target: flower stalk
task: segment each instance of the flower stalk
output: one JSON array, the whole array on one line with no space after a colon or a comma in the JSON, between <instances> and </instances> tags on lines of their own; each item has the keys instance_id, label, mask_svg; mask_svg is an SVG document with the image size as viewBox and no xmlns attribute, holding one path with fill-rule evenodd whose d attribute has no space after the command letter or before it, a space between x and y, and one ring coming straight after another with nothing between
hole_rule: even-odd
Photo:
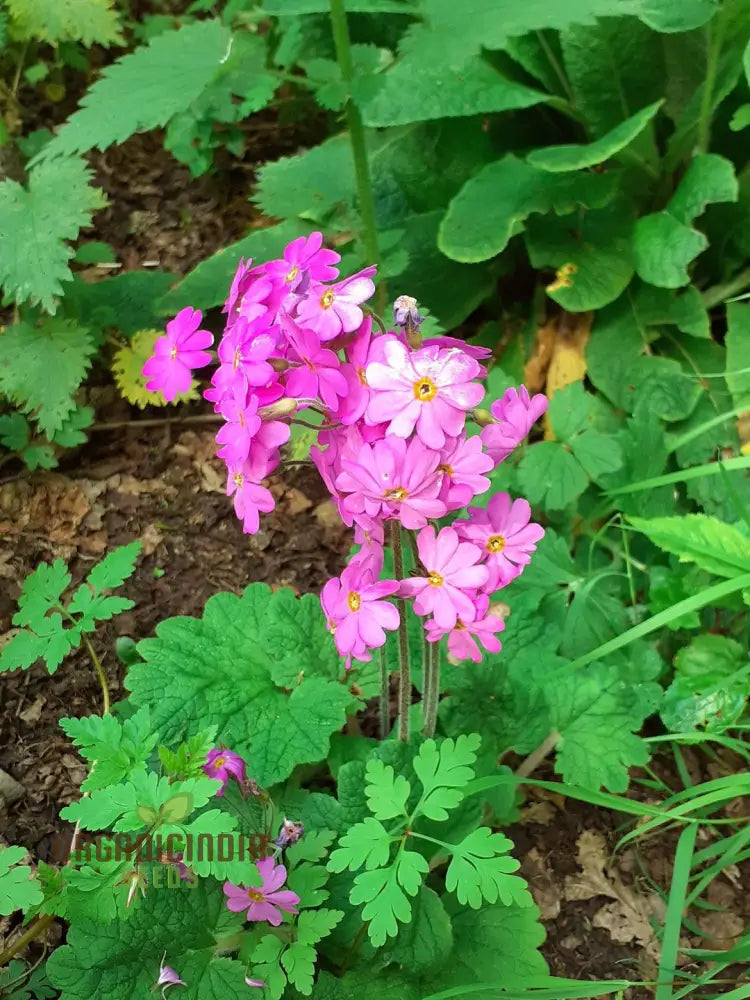
<instances>
[{"instance_id":1,"label":"flower stalk","mask_svg":"<svg viewBox=\"0 0 750 1000\"><path fill-rule=\"evenodd\" d=\"M398 631L399 665L399 741L408 742L410 734L410 720L409 716L411 704L411 672L406 621L407 605L405 600L399 596L397 603L400 619ZM404 565L400 523L393 519L390 523L391 529L391 545L393 554L394 574L395 578L400 581L404 579Z\"/></svg>"},{"instance_id":2,"label":"flower stalk","mask_svg":"<svg viewBox=\"0 0 750 1000\"><path fill-rule=\"evenodd\" d=\"M438 708L440 693L440 642L430 643L428 672L430 680L429 681L428 694L425 699L425 718L424 733L429 738L434 737L436 729Z\"/></svg>"}]
</instances>

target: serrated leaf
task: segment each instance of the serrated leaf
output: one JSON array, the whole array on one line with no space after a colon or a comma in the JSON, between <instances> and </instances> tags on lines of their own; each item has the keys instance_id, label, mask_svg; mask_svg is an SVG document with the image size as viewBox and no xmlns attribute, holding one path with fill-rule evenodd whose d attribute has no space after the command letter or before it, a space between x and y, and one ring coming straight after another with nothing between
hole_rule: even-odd
<instances>
[{"instance_id":1,"label":"serrated leaf","mask_svg":"<svg viewBox=\"0 0 750 1000\"><path fill-rule=\"evenodd\" d=\"M30 878L31 868L27 865L18 864L25 856L27 852L25 848L13 846L9 847L0 847L0 916L6 916L20 909L25 911L31 907L41 902L43 897L42 891L36 878Z\"/></svg>"},{"instance_id":2,"label":"serrated leaf","mask_svg":"<svg viewBox=\"0 0 750 1000\"><path fill-rule=\"evenodd\" d=\"M97 595L101 591L114 589L122 585L134 572L136 560L142 548L142 543L137 540L110 551L91 571L87 577L87 581Z\"/></svg>"},{"instance_id":3,"label":"serrated leaf","mask_svg":"<svg viewBox=\"0 0 750 1000\"><path fill-rule=\"evenodd\" d=\"M643 280L661 287L674 288L689 284L690 278L687 267L708 245L707 237L690 226L694 219L702 214L708 204L738 200L738 189L733 164L728 160L715 154L699 154L692 160L675 193L664 211L643 217L637 222L634 235L635 268Z\"/></svg>"},{"instance_id":4,"label":"serrated leaf","mask_svg":"<svg viewBox=\"0 0 750 1000\"><path fill-rule=\"evenodd\" d=\"M47 318L41 327L33 327L24 323L20 323L5 330L0 336L0 390L37 421L41 429L49 437L62 428L75 406L73 395L85 376L96 349L89 332L71 321L58 318Z\"/></svg>"},{"instance_id":5,"label":"serrated leaf","mask_svg":"<svg viewBox=\"0 0 750 1000\"><path fill-rule=\"evenodd\" d=\"M519 869L521 863L507 853L514 846L509 839L500 833L493 833L488 827L480 827L467 836L460 844L453 847L453 856L446 873L446 889L455 893L459 902L477 910L484 901L493 904L499 901L506 905L529 906L532 902L525 880L511 873Z\"/></svg>"},{"instance_id":6,"label":"serrated leaf","mask_svg":"<svg viewBox=\"0 0 750 1000\"><path fill-rule=\"evenodd\" d=\"M30 429L27 419L21 414L15 413L0 415L0 444L12 451L21 452L30 441Z\"/></svg>"},{"instance_id":7,"label":"serrated leaf","mask_svg":"<svg viewBox=\"0 0 750 1000\"><path fill-rule=\"evenodd\" d=\"M646 519L634 517L628 518L637 530L643 532L658 547L679 557L681 562L692 562L704 569L719 576L731 578L750 571L750 539L735 527L712 517L701 514L690 514L681 516Z\"/></svg>"},{"instance_id":8,"label":"serrated leaf","mask_svg":"<svg viewBox=\"0 0 750 1000\"><path fill-rule=\"evenodd\" d=\"M588 478L580 463L563 444L551 442L539 442L527 447L518 468L519 481L526 497L530 503L548 510L561 510L583 493L588 485Z\"/></svg>"},{"instance_id":9,"label":"serrated leaf","mask_svg":"<svg viewBox=\"0 0 750 1000\"><path fill-rule=\"evenodd\" d=\"M610 175L556 175L536 168L510 154L498 161L487 165L471 178L451 201L439 230L438 244L443 253L456 261L470 263L486 260L501 252L514 234L520 231L526 218L533 213L555 212L563 214L579 207L592 207L605 204L614 194L614 178Z\"/></svg>"},{"instance_id":10,"label":"serrated leaf","mask_svg":"<svg viewBox=\"0 0 750 1000\"><path fill-rule=\"evenodd\" d=\"M481 739L477 733L461 735L455 740L446 738L438 745L431 739L422 744L413 762L414 771L422 783L423 792L416 811L428 819L439 821L447 819L449 812L461 802L464 796L463 790L474 777L473 765L476 761Z\"/></svg>"},{"instance_id":11,"label":"serrated leaf","mask_svg":"<svg viewBox=\"0 0 750 1000\"><path fill-rule=\"evenodd\" d=\"M526 161L534 167L552 172L562 172L582 169L602 163L611 158L630 144L643 130L655 116L663 104L661 100L647 106L628 118L593 142L586 145L582 144L552 146L534 150L526 156Z\"/></svg>"},{"instance_id":12,"label":"serrated leaf","mask_svg":"<svg viewBox=\"0 0 750 1000\"><path fill-rule=\"evenodd\" d=\"M229 31L218 19L194 21L175 31L166 31L153 38L148 45L137 49L103 70L101 76L81 99L81 106L43 149L40 156L45 160L97 148L103 150L115 143L122 142L134 133L163 126L172 116L188 107L214 78L227 54L231 36ZM55 166L50 164L48 169L54 172Z\"/></svg>"},{"instance_id":13,"label":"serrated leaf","mask_svg":"<svg viewBox=\"0 0 750 1000\"><path fill-rule=\"evenodd\" d=\"M9 178L0 183L0 237L4 250L0 267L0 282L6 295L16 303L40 303L47 312L54 313L57 299L63 292L62 283L70 281L72 277L68 262L74 253L66 241L74 240L81 229L90 223L93 212L105 204L101 191L90 186L92 171L83 160L70 158L51 164L40 163L31 170L27 189ZM65 191L65 198L60 197L60 191Z\"/></svg>"},{"instance_id":14,"label":"serrated leaf","mask_svg":"<svg viewBox=\"0 0 750 1000\"><path fill-rule=\"evenodd\" d=\"M323 860L335 838L335 832L325 829L319 829L305 832L302 838L284 850L287 864L293 866L302 861L316 862Z\"/></svg>"},{"instance_id":15,"label":"serrated leaf","mask_svg":"<svg viewBox=\"0 0 750 1000\"><path fill-rule=\"evenodd\" d=\"M366 817L363 821L352 826L340 840L337 849L332 852L327 865L328 872L340 872L345 870L356 871L364 866L367 871L387 865L393 839L380 822L372 817Z\"/></svg>"},{"instance_id":16,"label":"serrated leaf","mask_svg":"<svg viewBox=\"0 0 750 1000\"><path fill-rule=\"evenodd\" d=\"M253 584L240 596L222 593L209 599L202 619L174 618L157 625L157 638L145 640L137 646L145 661L130 668L126 682L136 705L149 705L153 724L165 742L178 742L198 726L217 725L217 741L229 745L252 763L252 775L264 788L286 778L297 765L324 759L331 734L341 728L354 699L346 683L339 682L342 666L328 635L316 598L310 594L298 600L288 589L272 593L265 584Z\"/></svg>"},{"instance_id":17,"label":"serrated leaf","mask_svg":"<svg viewBox=\"0 0 750 1000\"><path fill-rule=\"evenodd\" d=\"M718 0L642 0L641 9L638 16L647 25L657 31L668 33L688 31L700 27L710 20L716 13L718 9Z\"/></svg>"},{"instance_id":18,"label":"serrated leaf","mask_svg":"<svg viewBox=\"0 0 750 1000\"><path fill-rule=\"evenodd\" d=\"M141 709L123 722L111 715L95 716L80 718L61 718L59 725L78 749L81 756L91 763L91 769L81 788L85 791L101 788L129 779L137 771L143 771L159 735L151 732L147 710Z\"/></svg>"},{"instance_id":19,"label":"serrated leaf","mask_svg":"<svg viewBox=\"0 0 750 1000\"><path fill-rule=\"evenodd\" d=\"M27 669L45 655L49 644L47 638L39 636L23 628L16 633L9 642L5 643L0 651L0 673L10 670Z\"/></svg>"},{"instance_id":20,"label":"serrated leaf","mask_svg":"<svg viewBox=\"0 0 750 1000\"><path fill-rule=\"evenodd\" d=\"M71 582L71 577L63 560L57 559L52 563L41 563L24 581L18 601L19 610L13 617L13 623L17 625L28 625L34 628L39 624L46 614L60 603L62 595Z\"/></svg>"},{"instance_id":21,"label":"serrated leaf","mask_svg":"<svg viewBox=\"0 0 750 1000\"><path fill-rule=\"evenodd\" d=\"M333 929L337 926L344 916L343 910L321 908L314 911L307 910L301 913L298 918L296 928L296 938L302 945L314 945L330 934Z\"/></svg>"},{"instance_id":22,"label":"serrated leaf","mask_svg":"<svg viewBox=\"0 0 750 1000\"><path fill-rule=\"evenodd\" d=\"M349 899L354 906L365 903L362 913L363 920L369 921L368 932L371 943L376 947L382 946L388 937L397 936L399 923L407 923L411 918L412 909L408 896L417 894L428 869L428 862L414 851L402 850L391 867L362 872L355 879Z\"/></svg>"},{"instance_id":23,"label":"serrated leaf","mask_svg":"<svg viewBox=\"0 0 750 1000\"><path fill-rule=\"evenodd\" d=\"M184 393L178 393L172 401L168 403L162 391L155 392L146 388L146 378L143 374L143 368L146 362L153 354L156 341L163 336L163 330L157 329L136 330L128 344L121 347L114 353L112 361L112 371L120 394L130 403L142 409L149 405L165 406L176 405L197 398L197 380L192 380L190 388Z\"/></svg>"},{"instance_id":24,"label":"serrated leaf","mask_svg":"<svg viewBox=\"0 0 750 1000\"><path fill-rule=\"evenodd\" d=\"M405 806L411 790L408 780L402 775L395 775L393 767L385 765L381 760L368 760L366 767L366 772L367 785L365 790L369 808L378 821L406 815Z\"/></svg>"},{"instance_id":25,"label":"serrated leaf","mask_svg":"<svg viewBox=\"0 0 750 1000\"><path fill-rule=\"evenodd\" d=\"M53 433L52 440L55 444L65 448L74 447L87 441L86 429L90 427L94 420L94 409L89 406L80 406L75 409L66 419L61 427Z\"/></svg>"},{"instance_id":26,"label":"serrated leaf","mask_svg":"<svg viewBox=\"0 0 750 1000\"><path fill-rule=\"evenodd\" d=\"M8 8L14 23L14 32L24 39L34 38L52 43L79 41L88 47L94 44L104 45L123 44L120 21L112 0L7 0Z\"/></svg>"}]
</instances>

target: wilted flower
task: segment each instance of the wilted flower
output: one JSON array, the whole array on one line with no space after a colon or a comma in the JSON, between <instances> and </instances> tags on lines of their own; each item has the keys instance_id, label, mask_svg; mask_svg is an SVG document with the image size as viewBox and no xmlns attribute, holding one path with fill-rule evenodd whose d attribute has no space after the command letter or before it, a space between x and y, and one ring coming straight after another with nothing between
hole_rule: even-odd
<instances>
[{"instance_id":1,"label":"wilted flower","mask_svg":"<svg viewBox=\"0 0 750 1000\"><path fill-rule=\"evenodd\" d=\"M163 964L166 957L166 952L165 950L159 969L159 976L154 986L154 989L161 987L161 991L162 997L165 997L165 992L169 987L178 985L187 986L187 983L181 979L178 973L172 968Z\"/></svg>"},{"instance_id":2,"label":"wilted flower","mask_svg":"<svg viewBox=\"0 0 750 1000\"><path fill-rule=\"evenodd\" d=\"M283 849L296 843L304 835L304 826L301 822L297 822L289 820L285 817L281 826L278 837L273 841L276 847Z\"/></svg>"}]
</instances>

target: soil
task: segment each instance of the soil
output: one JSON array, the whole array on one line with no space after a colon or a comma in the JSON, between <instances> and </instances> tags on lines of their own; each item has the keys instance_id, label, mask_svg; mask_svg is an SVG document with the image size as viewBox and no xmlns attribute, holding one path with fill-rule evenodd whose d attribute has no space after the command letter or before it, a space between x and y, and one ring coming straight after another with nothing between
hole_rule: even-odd
<instances>
[{"instance_id":1,"label":"soil","mask_svg":"<svg viewBox=\"0 0 750 1000\"><path fill-rule=\"evenodd\" d=\"M125 424L95 431L85 449L66 453L60 470L30 474L5 465L0 483L0 643L9 631L22 580L40 561L67 560L76 584L107 550L139 537L144 551L124 593L135 601L134 609L100 628L94 640L103 661L113 701L123 696L123 668L114 654L115 639L124 635L139 639L152 633L159 620L175 615L200 615L208 597L221 590L239 592L251 580L313 593L342 568L350 541L313 469L289 469L271 482L278 505L254 537L244 536L225 494L220 462L216 461L210 415L193 407L188 422L145 427L139 421L164 419L163 411L131 412L106 384L89 391L100 422ZM655 924L664 917L661 893L669 887L674 838L649 840L641 855L630 849L611 860L621 816L558 796L531 791L510 834L548 931L543 950L554 974L579 979L654 978ZM263 222L247 199L257 163L295 151L318 137L320 123L285 126L270 114L253 116L245 159L196 180L164 150L160 134L138 136L91 159L97 182L107 193L111 205L97 215L89 238L109 242L125 271L151 262L178 275ZM102 692L85 656L76 653L51 678L41 666L0 678L0 767L21 784L24 793L0 818L0 842L26 845L33 860L55 861L56 847L69 828L57 813L78 796L85 769L57 726L60 717L100 712ZM750 885L750 872L739 868L733 882L722 877L715 904L723 910L707 932L727 948L750 914L742 886ZM17 931L17 924L0 920L0 939ZM62 924L51 929L52 946L62 937ZM652 995L650 990L632 990L628 1000Z\"/></svg>"}]
</instances>

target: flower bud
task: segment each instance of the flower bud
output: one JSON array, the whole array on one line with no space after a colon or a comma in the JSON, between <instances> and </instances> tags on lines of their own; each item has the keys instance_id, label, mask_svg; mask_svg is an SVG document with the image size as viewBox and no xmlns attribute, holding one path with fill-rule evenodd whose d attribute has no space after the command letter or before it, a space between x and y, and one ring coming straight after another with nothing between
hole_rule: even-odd
<instances>
[{"instance_id":1,"label":"flower bud","mask_svg":"<svg viewBox=\"0 0 750 1000\"><path fill-rule=\"evenodd\" d=\"M479 408L472 411L472 416L475 422L481 427L485 427L498 422L494 418L489 410Z\"/></svg>"},{"instance_id":2,"label":"flower bud","mask_svg":"<svg viewBox=\"0 0 750 1000\"><path fill-rule=\"evenodd\" d=\"M281 373L285 371L290 367L290 363L286 359L280 358L269 358L268 363L276 372Z\"/></svg>"},{"instance_id":3,"label":"flower bud","mask_svg":"<svg viewBox=\"0 0 750 1000\"><path fill-rule=\"evenodd\" d=\"M417 309L417 300L410 296L402 295L395 300L393 309L395 325L404 327L407 345L414 350L418 349L421 345L422 339L419 327L423 320Z\"/></svg>"},{"instance_id":4,"label":"flower bud","mask_svg":"<svg viewBox=\"0 0 750 1000\"><path fill-rule=\"evenodd\" d=\"M499 618L504 621L508 618L511 612L510 606L504 602L495 602L490 605L488 609L488 615Z\"/></svg>"},{"instance_id":5,"label":"flower bud","mask_svg":"<svg viewBox=\"0 0 750 1000\"><path fill-rule=\"evenodd\" d=\"M302 823L289 820L285 817L278 836L273 842L278 848L285 848L294 844L304 835L304 827Z\"/></svg>"},{"instance_id":6,"label":"flower bud","mask_svg":"<svg viewBox=\"0 0 750 1000\"><path fill-rule=\"evenodd\" d=\"M257 412L259 417L263 420L275 419L291 415L297 410L298 401L290 397L283 397L278 400L268 405L259 408Z\"/></svg>"}]
</instances>

